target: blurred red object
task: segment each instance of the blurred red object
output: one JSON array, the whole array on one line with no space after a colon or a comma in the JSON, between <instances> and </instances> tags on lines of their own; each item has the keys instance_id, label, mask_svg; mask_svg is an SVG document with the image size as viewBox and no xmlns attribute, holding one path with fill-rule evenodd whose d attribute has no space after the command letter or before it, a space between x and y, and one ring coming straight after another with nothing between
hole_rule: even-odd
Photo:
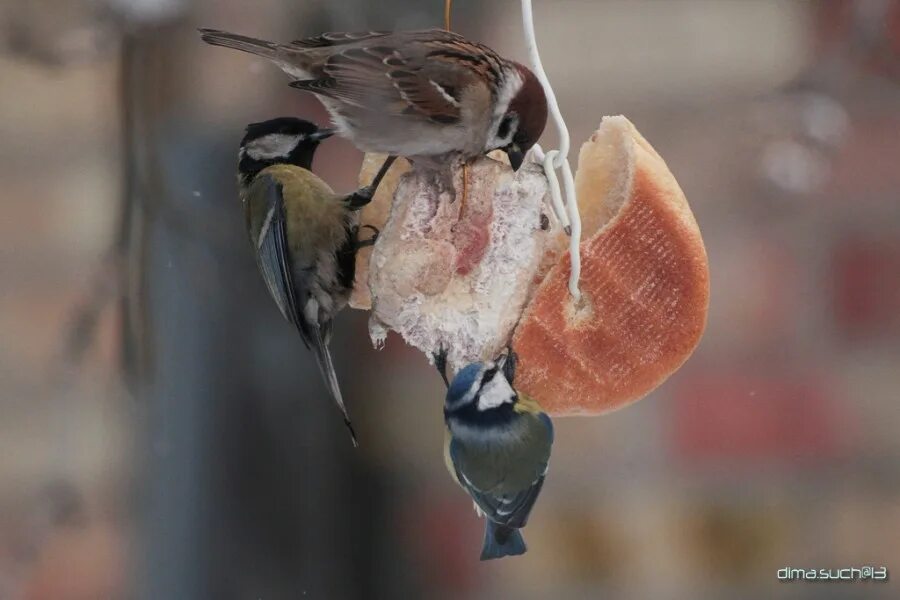
<instances>
[{"instance_id":1,"label":"blurred red object","mask_svg":"<svg viewBox=\"0 0 900 600\"><path fill-rule=\"evenodd\" d=\"M852 340L889 335L900 336L900 239L873 239L869 237L853 236L841 242L835 249L832 262L834 320L839 333L846 339Z\"/></svg>"},{"instance_id":2,"label":"blurred red object","mask_svg":"<svg viewBox=\"0 0 900 600\"><path fill-rule=\"evenodd\" d=\"M787 375L782 378L737 374L704 376L688 380L677 390L674 405L674 448L678 457L687 463L744 462L774 461L783 463L829 461L842 454L847 442L848 418L840 413L826 390L828 382L819 378Z\"/></svg>"},{"instance_id":3,"label":"blurred red object","mask_svg":"<svg viewBox=\"0 0 900 600\"><path fill-rule=\"evenodd\" d=\"M37 562L26 579L22 596L22 600L90 600L123 598L127 596L127 557L125 541L120 530L110 523L95 523L85 528L61 528L43 547Z\"/></svg>"},{"instance_id":4,"label":"blurred red object","mask_svg":"<svg viewBox=\"0 0 900 600\"><path fill-rule=\"evenodd\" d=\"M477 569L482 546L483 521L476 513L471 502L460 488L456 498L448 498L446 490L429 487L414 496L402 513L410 518L405 522L404 530L408 546L412 551L412 560L420 564L420 572L430 585L458 596L475 590L478 586L480 573Z\"/></svg>"}]
</instances>

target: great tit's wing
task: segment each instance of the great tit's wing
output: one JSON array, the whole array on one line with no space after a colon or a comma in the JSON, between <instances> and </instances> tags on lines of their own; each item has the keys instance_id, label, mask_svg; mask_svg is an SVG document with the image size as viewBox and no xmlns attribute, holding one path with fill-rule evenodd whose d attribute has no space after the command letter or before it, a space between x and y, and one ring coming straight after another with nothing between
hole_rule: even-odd
<instances>
[{"instance_id":1,"label":"great tit's wing","mask_svg":"<svg viewBox=\"0 0 900 600\"><path fill-rule=\"evenodd\" d=\"M319 303L311 293L312 282L315 276L315 266L302 266L296 270L292 263L288 244L283 185L274 175L264 173L257 176L247 194L247 208L248 227L260 271L271 295L285 318L297 327L305 343L313 352L332 399L341 410L355 447L357 440L337 380L332 359L327 344L331 331L331 319L322 321Z\"/></svg>"},{"instance_id":2,"label":"great tit's wing","mask_svg":"<svg viewBox=\"0 0 900 600\"><path fill-rule=\"evenodd\" d=\"M258 267L271 296L285 319L299 327L303 320L297 309L300 305L296 296L288 248L283 186L275 177L267 174L260 174L252 183L246 198L246 212L248 229Z\"/></svg>"},{"instance_id":3,"label":"great tit's wing","mask_svg":"<svg viewBox=\"0 0 900 600\"><path fill-rule=\"evenodd\" d=\"M321 323L318 303L311 295L311 283L315 276L315 265L292 265L287 232L284 185L274 174L262 173L254 179L247 195L247 209L248 227L258 267L270 294L284 317L298 329L306 346L312 348L322 339L325 344L330 334L330 323Z\"/></svg>"}]
</instances>

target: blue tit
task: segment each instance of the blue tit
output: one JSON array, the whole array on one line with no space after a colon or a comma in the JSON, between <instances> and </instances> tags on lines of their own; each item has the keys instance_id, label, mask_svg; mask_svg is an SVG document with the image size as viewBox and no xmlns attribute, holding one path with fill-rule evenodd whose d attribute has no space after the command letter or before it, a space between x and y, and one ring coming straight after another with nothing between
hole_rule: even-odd
<instances>
[{"instance_id":1,"label":"blue tit","mask_svg":"<svg viewBox=\"0 0 900 600\"><path fill-rule=\"evenodd\" d=\"M448 432L445 448L445 459L449 473L473 499L478 510L486 519L481 561L526 553L526 546L519 529L525 526L546 476L554 436L552 422L535 401L516 391L512 385L515 367L515 355L511 353L497 361L469 364L452 379L446 396L444 412Z\"/></svg>"},{"instance_id":2,"label":"blue tit","mask_svg":"<svg viewBox=\"0 0 900 600\"><path fill-rule=\"evenodd\" d=\"M337 194L310 170L315 151L320 141L332 135L334 131L319 129L314 123L294 118L279 118L248 126L239 151L239 187L252 249L265 284L283 316L297 328L306 346L313 351L330 395L341 411L355 446L356 437L341 394L328 346L331 336L333 319L347 304L354 283L356 251L362 246L371 244L373 240L359 241L357 210L370 201L375 189L390 166L390 160L385 163L372 185L348 195Z\"/></svg>"}]
</instances>

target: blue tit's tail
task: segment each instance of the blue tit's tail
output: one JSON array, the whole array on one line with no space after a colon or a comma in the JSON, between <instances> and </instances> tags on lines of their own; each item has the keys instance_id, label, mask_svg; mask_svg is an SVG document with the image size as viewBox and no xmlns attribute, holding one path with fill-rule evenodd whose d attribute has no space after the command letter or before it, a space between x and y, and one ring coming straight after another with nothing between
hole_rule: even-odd
<instances>
[{"instance_id":1,"label":"blue tit's tail","mask_svg":"<svg viewBox=\"0 0 900 600\"><path fill-rule=\"evenodd\" d=\"M509 556L523 555L527 550L524 539L518 529L498 524L486 519L484 543L480 560L484 561Z\"/></svg>"}]
</instances>

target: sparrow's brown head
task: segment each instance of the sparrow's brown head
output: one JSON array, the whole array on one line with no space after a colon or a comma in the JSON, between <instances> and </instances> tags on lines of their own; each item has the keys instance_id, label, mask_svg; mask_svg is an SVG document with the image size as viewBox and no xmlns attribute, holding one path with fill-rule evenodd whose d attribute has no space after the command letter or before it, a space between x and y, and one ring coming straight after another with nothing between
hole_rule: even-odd
<instances>
[{"instance_id":1,"label":"sparrow's brown head","mask_svg":"<svg viewBox=\"0 0 900 600\"><path fill-rule=\"evenodd\" d=\"M497 146L508 154L513 169L517 170L521 165L527 152L539 139L545 127L548 114L547 102L543 87L531 70L520 64L514 62L514 76L510 78L506 92L511 95L506 111L498 125L496 135Z\"/></svg>"}]
</instances>

